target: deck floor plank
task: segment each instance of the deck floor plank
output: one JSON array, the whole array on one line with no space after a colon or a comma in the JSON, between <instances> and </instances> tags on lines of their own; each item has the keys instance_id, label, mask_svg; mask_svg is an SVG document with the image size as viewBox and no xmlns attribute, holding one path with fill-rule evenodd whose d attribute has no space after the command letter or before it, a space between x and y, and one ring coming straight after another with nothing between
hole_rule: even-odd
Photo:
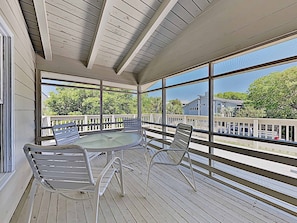
<instances>
[{"instance_id":1,"label":"deck floor plank","mask_svg":"<svg viewBox=\"0 0 297 223\"><path fill-rule=\"evenodd\" d=\"M87 223L86 221L86 217L84 212L83 203L79 201L77 201L75 202L76 206L76 210L77 216L76 221L80 223Z\"/></svg>"},{"instance_id":2,"label":"deck floor plank","mask_svg":"<svg viewBox=\"0 0 297 223\"><path fill-rule=\"evenodd\" d=\"M129 198L130 202L132 202L140 215L141 215L144 222L145 222L145 219L151 219L149 220L153 223L157 222L156 221L151 213L147 210L146 206L147 205L142 202L141 201L139 194L137 191L133 190L133 189L131 185L132 184L128 184L126 188L126 193L130 196L126 196Z\"/></svg>"},{"instance_id":3,"label":"deck floor plank","mask_svg":"<svg viewBox=\"0 0 297 223\"><path fill-rule=\"evenodd\" d=\"M58 196L60 195L52 193L51 198L49 206L47 222L50 223L54 223L58 220L56 218L57 214L58 200Z\"/></svg>"},{"instance_id":4,"label":"deck floor plank","mask_svg":"<svg viewBox=\"0 0 297 223\"><path fill-rule=\"evenodd\" d=\"M67 209L66 207L67 212L66 213L67 223L76 222L77 216L75 202L72 200L67 199L66 202Z\"/></svg>"},{"instance_id":5,"label":"deck floor plank","mask_svg":"<svg viewBox=\"0 0 297 223\"><path fill-rule=\"evenodd\" d=\"M37 218L37 222L46 222L47 220L48 214L49 204L51 200L49 199L51 198L50 193L49 193L45 191L42 193L43 195L41 200L39 212Z\"/></svg>"},{"instance_id":6,"label":"deck floor plank","mask_svg":"<svg viewBox=\"0 0 297 223\"><path fill-rule=\"evenodd\" d=\"M199 219L186 219L190 216L195 216L193 213L197 212L197 208L195 204L192 203L191 198L193 194L196 194L190 186L186 182L183 176L179 173L177 169L172 170L172 167L159 166L160 170L155 172L153 167L152 170L149 185L148 195L148 199L155 198L153 197L162 195L162 199L167 199L164 201L173 205L173 209L181 211L183 212L179 213L186 222L200 222L198 221L207 222L219 222L215 219L210 217L207 213L203 219L203 216L199 216ZM144 171L142 178L136 181L141 181L146 185L146 171ZM188 193L190 197L186 200L183 191L184 189L186 193ZM177 175L173 179L172 174ZM154 193L152 197L150 193ZM181 218L180 221L184 221ZM140 187L144 187L143 185ZM157 193L154 192L157 191Z\"/></svg>"},{"instance_id":7,"label":"deck floor plank","mask_svg":"<svg viewBox=\"0 0 297 223\"><path fill-rule=\"evenodd\" d=\"M58 209L57 218L57 222L63 222L67 223L66 210L67 209L66 198L60 195L58 197Z\"/></svg>"},{"instance_id":8,"label":"deck floor plank","mask_svg":"<svg viewBox=\"0 0 297 223\"><path fill-rule=\"evenodd\" d=\"M119 193L120 189L118 189L115 193L112 191L107 190L105 193L106 193L105 199L106 197L106 202L107 202L109 206L112 211L115 221L116 222L125 222L125 218L124 218L119 206L118 207L117 201L120 199L122 199L121 195L116 194ZM120 187L116 185L115 185L114 184L114 188Z\"/></svg>"},{"instance_id":9,"label":"deck floor plank","mask_svg":"<svg viewBox=\"0 0 297 223\"><path fill-rule=\"evenodd\" d=\"M196 183L198 191L195 192L180 173L175 168L160 166L153 167L152 170L149 184L148 197L144 197L147 173L147 169L143 154L140 150L138 151L132 150L130 151L125 151L125 156L124 163L133 167L134 171L124 168L124 175L125 197L121 196L118 182L113 178L104 195L100 199L100 205L99 212L100 222L105 223L115 222L124 223L126 222L133 223L145 222L150 223L180 223L184 222L195 223L214 223L218 222L239 223L247 223L251 222L268 223L274 222L281 223L286 223L297 222L297 218L232 189L199 174L195 174ZM93 206L92 201L77 201L69 200L60 195L51 194L38 187L35 197L31 223L37 223L41 222L50 223L79 223L92 222ZM15 221L9 223L24 223L22 216L28 202L24 202L24 206L22 211L18 211L21 215ZM103 165L106 161L106 156L101 156L95 165ZM86 196L76 192L75 196ZM186 167L184 172L189 173Z\"/></svg>"},{"instance_id":10,"label":"deck floor plank","mask_svg":"<svg viewBox=\"0 0 297 223\"><path fill-rule=\"evenodd\" d=\"M86 218L86 222L91 222L91 221L93 218L93 208L94 210L93 205L93 200L84 200L83 202L82 200L83 206L83 210L85 213ZM102 216L102 211L100 214L101 209L99 209L99 215Z\"/></svg>"},{"instance_id":11,"label":"deck floor plank","mask_svg":"<svg viewBox=\"0 0 297 223\"><path fill-rule=\"evenodd\" d=\"M140 188L141 188L137 182L137 178L136 180L132 179L134 180L132 181L129 180L127 183L127 187L131 190L130 191L134 193L134 196L141 204L146 210L149 214L150 218L146 218L148 219L152 219L149 221L153 222L157 222L162 220L164 222L173 222L175 219L171 217L169 213L165 212L166 213L162 212L162 209L158 206L160 205L154 205L159 203L156 202L156 200L152 200L152 202L148 202L147 199L144 198L144 191L139 189ZM135 175L131 174L129 174L129 178L131 175L131 177Z\"/></svg>"},{"instance_id":12,"label":"deck floor plank","mask_svg":"<svg viewBox=\"0 0 297 223\"><path fill-rule=\"evenodd\" d=\"M161 211L166 212L174 218L174 221L179 222L186 222L185 220L179 212L179 211L176 206L178 205L174 202L173 203L171 199L172 198L161 195L161 196L158 194L165 193L166 191L166 189L164 189L164 185L156 184L154 186L149 192L146 199L147 199L148 202L152 202L154 206L155 206L161 210ZM153 175L151 178L152 182L153 180ZM144 188L144 183L142 186L143 190ZM162 208L165 207L166 207L166 209ZM170 204L172 205L167 205Z\"/></svg>"},{"instance_id":13,"label":"deck floor plank","mask_svg":"<svg viewBox=\"0 0 297 223\"><path fill-rule=\"evenodd\" d=\"M172 167L160 167L159 171L155 175L152 168L151 179L152 183L150 183L150 187L156 187L154 188L149 188L149 193L152 191L159 191L158 195L159 194L165 195L163 199L170 199L164 201L173 205L174 210L178 210L180 217L179 222L201 222L199 221L208 222L220 222L214 219L210 219L208 213L208 216L196 218L194 213L198 211L195 207L195 204L191 203L191 198L185 199L183 192L180 194L176 191L180 191L177 189L186 189L186 192L190 194L190 196L195 193L191 187L187 184L183 176L177 172L178 170L172 170ZM172 174L176 174L177 173L177 177L172 178ZM176 173L172 173L171 171L176 171ZM151 196L149 194L148 200ZM235 223L239 221L234 220ZM145 178L146 180L146 173ZM208 209L211 210L213 209Z\"/></svg>"},{"instance_id":14,"label":"deck floor plank","mask_svg":"<svg viewBox=\"0 0 297 223\"><path fill-rule=\"evenodd\" d=\"M162 201L159 197L155 197L149 200L145 198L144 197L143 193L144 191L136 189L138 188L136 187L141 188L138 184L134 184L132 181L127 187L129 187L134 190L132 191L135 193L135 197L139 200L145 209L151 213L149 214L153 217L150 218L150 222L156 222L154 221L161 222L177 222L177 220L166 210L165 212L162 208L162 206L166 206L168 205Z\"/></svg>"},{"instance_id":15,"label":"deck floor plank","mask_svg":"<svg viewBox=\"0 0 297 223\"><path fill-rule=\"evenodd\" d=\"M40 206L43 196L44 192L45 191L40 188L37 188L34 200L32 215L31 220L32 223L36 223L37 221L37 217L38 217L41 206L41 204ZM28 205L28 202L25 203Z\"/></svg>"},{"instance_id":16,"label":"deck floor plank","mask_svg":"<svg viewBox=\"0 0 297 223\"><path fill-rule=\"evenodd\" d=\"M106 196L99 198L101 199L100 204L102 210L105 210L103 211L102 212L103 215L98 216L101 217L105 217L103 218L107 221L106 222L110 221L111 222L116 222L116 221L113 214L113 210L111 210L111 209L106 201L108 199L110 199L106 193Z\"/></svg>"}]
</instances>

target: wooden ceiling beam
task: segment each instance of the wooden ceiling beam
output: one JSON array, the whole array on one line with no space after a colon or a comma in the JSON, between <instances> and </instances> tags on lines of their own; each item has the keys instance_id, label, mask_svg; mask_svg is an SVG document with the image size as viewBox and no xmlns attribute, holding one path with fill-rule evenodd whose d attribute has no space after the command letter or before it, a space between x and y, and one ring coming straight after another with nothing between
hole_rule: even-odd
<instances>
[{"instance_id":1,"label":"wooden ceiling beam","mask_svg":"<svg viewBox=\"0 0 297 223\"><path fill-rule=\"evenodd\" d=\"M92 69L93 66L97 55L99 46L103 36L104 30L108 20L109 13L114 3L114 0L104 0L102 5L101 12L99 16L98 22L92 45L88 59L87 63L87 67L88 69Z\"/></svg>"},{"instance_id":2,"label":"wooden ceiling beam","mask_svg":"<svg viewBox=\"0 0 297 223\"><path fill-rule=\"evenodd\" d=\"M38 24L41 39L44 55L46 60L52 60L52 52L50 40L48 24L47 16L46 11L45 0L33 0L34 6Z\"/></svg>"},{"instance_id":3,"label":"wooden ceiling beam","mask_svg":"<svg viewBox=\"0 0 297 223\"><path fill-rule=\"evenodd\" d=\"M144 45L167 15L175 5L176 4L178 0L164 0L152 18L149 23L141 34L137 39L135 43L130 49L129 51L116 69L117 76L118 75L120 75L125 69L129 64Z\"/></svg>"},{"instance_id":4,"label":"wooden ceiling beam","mask_svg":"<svg viewBox=\"0 0 297 223\"><path fill-rule=\"evenodd\" d=\"M114 69L107 67L96 65L94 65L92 69L87 69L84 63L80 61L73 59L57 55L54 54L52 61L45 60L44 58L37 54L36 55L36 69L46 72L58 73L59 74L74 76L93 79L106 81L108 82L121 84L121 86L131 85L136 87L137 83L133 74L132 73L124 72L121 76L117 76Z\"/></svg>"}]
</instances>

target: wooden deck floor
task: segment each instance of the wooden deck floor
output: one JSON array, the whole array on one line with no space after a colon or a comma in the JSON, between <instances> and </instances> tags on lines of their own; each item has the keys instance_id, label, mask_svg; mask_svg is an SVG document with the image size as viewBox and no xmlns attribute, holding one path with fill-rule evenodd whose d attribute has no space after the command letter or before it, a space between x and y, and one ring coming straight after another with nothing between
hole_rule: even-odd
<instances>
[{"instance_id":1,"label":"wooden deck floor","mask_svg":"<svg viewBox=\"0 0 297 223\"><path fill-rule=\"evenodd\" d=\"M124 163L131 165L134 169L134 172L124 168L125 197L121 197L119 193L119 187L115 178L113 179L110 186L101 200L100 213L100 221L109 223L116 222L122 223L129 222L147 222L151 223L160 222L160 223L205 222L213 223L220 222L237 223L244 222L276 222L280 223L287 222L297 222L297 218L278 210L263 203L217 183L212 180L198 174L196 176L196 181L199 192L194 192L192 188L188 185L183 177L175 168L167 167L153 168L150 182L149 193L147 199L143 197L146 181L146 167L143 155L140 151L133 150L125 152L125 156ZM82 223L89 221L93 208L89 200L81 202L68 200L62 196L52 195L39 187L35 197L33 215L31 221L33 223L57 222L62 223ZM18 216L14 216L10 223L24 223L23 217L27 202L25 202L24 208L16 212ZM76 196L85 196L77 193ZM101 157L102 161L106 158Z\"/></svg>"}]
</instances>

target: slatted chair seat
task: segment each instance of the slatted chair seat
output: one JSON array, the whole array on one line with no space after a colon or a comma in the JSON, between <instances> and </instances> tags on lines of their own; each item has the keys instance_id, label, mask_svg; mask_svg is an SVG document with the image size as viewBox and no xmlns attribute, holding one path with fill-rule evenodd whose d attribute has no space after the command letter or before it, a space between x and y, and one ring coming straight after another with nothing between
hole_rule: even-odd
<instances>
[{"instance_id":1,"label":"slatted chair seat","mask_svg":"<svg viewBox=\"0 0 297 223\"><path fill-rule=\"evenodd\" d=\"M182 171L179 167L178 169L195 191L197 191L195 180L192 167L190 155L188 151L192 133L192 126L187 124L179 123L176 128L176 132L173 139L169 145L162 143L162 139L154 138L148 141L147 145L154 143L161 144L163 149L159 150L154 149L150 148L147 148L145 155L148 166L147 185L146 184L145 198L147 195L150 173L152 167L156 165L164 165L179 166L182 162L186 154L188 156L188 160L189 166L191 173L192 179L192 183L189 179Z\"/></svg>"},{"instance_id":2,"label":"slatted chair seat","mask_svg":"<svg viewBox=\"0 0 297 223\"><path fill-rule=\"evenodd\" d=\"M23 149L33 172L34 179L31 188L29 196L29 208L27 216L28 222L30 222L37 185L41 185L44 189L52 193L58 193L67 198L77 200L83 200L69 196L67 192L79 191L80 192L92 193L95 196L89 196L85 199L93 199L94 206L95 208L92 222L99 222L99 206L100 204L99 199L104 193L114 175L116 176L119 184L120 185L121 195L124 196L124 189L121 158L115 157L109 161L107 165L100 171L98 178L94 179L91 169L88 155L86 150L77 145L45 146L26 144ZM118 163L117 168L114 167L113 163ZM116 174L119 173L119 178Z\"/></svg>"}]
</instances>

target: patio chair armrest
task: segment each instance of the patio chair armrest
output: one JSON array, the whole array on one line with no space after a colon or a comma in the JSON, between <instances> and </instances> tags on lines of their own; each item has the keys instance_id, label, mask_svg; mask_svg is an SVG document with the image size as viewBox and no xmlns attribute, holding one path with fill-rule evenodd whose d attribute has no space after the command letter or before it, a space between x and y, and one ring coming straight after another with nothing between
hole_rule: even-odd
<instances>
[{"instance_id":1,"label":"patio chair armrest","mask_svg":"<svg viewBox=\"0 0 297 223\"><path fill-rule=\"evenodd\" d=\"M166 149L162 149L157 151L156 154L166 152L170 152L173 151L171 152L175 151L179 151L184 152L184 150L182 149L175 149L170 148Z\"/></svg>"},{"instance_id":2,"label":"patio chair armrest","mask_svg":"<svg viewBox=\"0 0 297 223\"><path fill-rule=\"evenodd\" d=\"M148 152L149 155L151 160L155 158L157 156L161 154L167 152L165 153L172 151L172 152L174 151L178 152L179 151L184 152L184 150L180 149L175 149L167 148L169 149L164 149L158 150L154 152Z\"/></svg>"},{"instance_id":3,"label":"patio chair armrest","mask_svg":"<svg viewBox=\"0 0 297 223\"><path fill-rule=\"evenodd\" d=\"M176 152L180 152L184 153L185 151L186 150L178 149L174 149L168 148L170 149L162 149L154 152L152 151L148 151L146 157L147 155L146 159L147 165L152 165L150 164L156 163L172 165L178 165L181 161L182 160L180 156L175 153Z\"/></svg>"},{"instance_id":4,"label":"patio chair armrest","mask_svg":"<svg viewBox=\"0 0 297 223\"><path fill-rule=\"evenodd\" d=\"M166 141L170 143L172 142L172 139L168 139L156 138L150 138L152 139L147 140L149 141L145 140L145 148L146 150L150 150L150 148L148 148L148 145L153 142L157 142L163 144L164 144L165 140Z\"/></svg>"},{"instance_id":5,"label":"patio chair armrest","mask_svg":"<svg viewBox=\"0 0 297 223\"><path fill-rule=\"evenodd\" d=\"M148 142L147 140L147 144L153 141L156 141L162 143L165 141L172 142L172 139L168 139L156 138L151 138Z\"/></svg>"}]
</instances>

